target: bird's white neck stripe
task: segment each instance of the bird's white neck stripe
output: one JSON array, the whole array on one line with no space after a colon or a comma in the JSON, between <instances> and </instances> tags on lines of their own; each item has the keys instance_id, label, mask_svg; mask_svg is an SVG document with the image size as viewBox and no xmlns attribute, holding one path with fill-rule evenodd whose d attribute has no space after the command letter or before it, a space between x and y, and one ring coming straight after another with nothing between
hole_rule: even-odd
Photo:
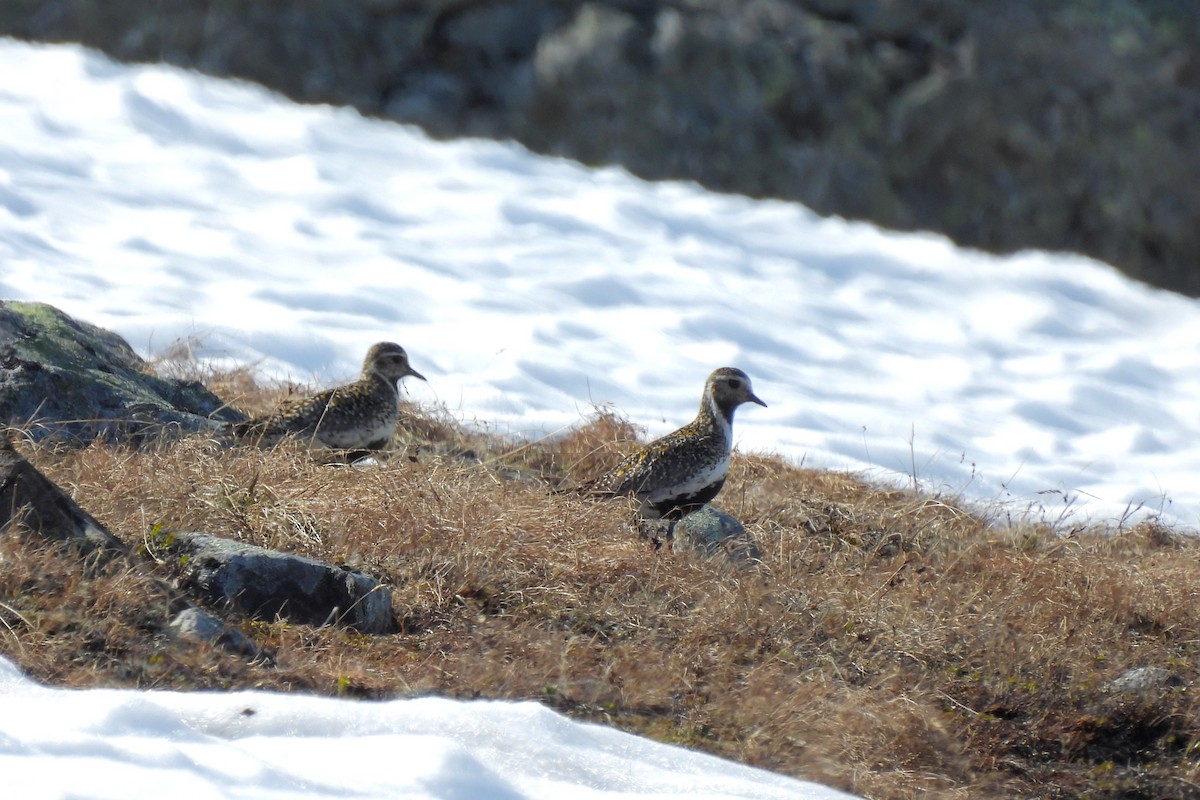
<instances>
[{"instance_id":1,"label":"bird's white neck stripe","mask_svg":"<svg viewBox=\"0 0 1200 800\"><path fill-rule=\"evenodd\" d=\"M716 427L721 431L728 446L732 446L732 439L731 420L729 420L717 405L715 400L711 393L706 395L705 400Z\"/></svg>"}]
</instances>

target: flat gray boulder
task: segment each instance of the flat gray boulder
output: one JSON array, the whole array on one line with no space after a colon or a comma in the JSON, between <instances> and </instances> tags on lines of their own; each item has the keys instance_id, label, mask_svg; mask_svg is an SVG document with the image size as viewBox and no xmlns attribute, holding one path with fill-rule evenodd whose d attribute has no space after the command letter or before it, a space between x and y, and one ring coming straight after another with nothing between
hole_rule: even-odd
<instances>
[{"instance_id":1,"label":"flat gray boulder","mask_svg":"<svg viewBox=\"0 0 1200 800\"><path fill-rule=\"evenodd\" d=\"M272 620L280 617L296 623L315 625L335 624L351 627L368 634L395 633L397 626L392 610L390 590L366 574L308 557L285 553L203 533L172 532L159 534L152 543L175 560L180 573L180 589L203 602L232 607L257 619Z\"/></svg>"},{"instance_id":2,"label":"flat gray boulder","mask_svg":"<svg viewBox=\"0 0 1200 800\"><path fill-rule=\"evenodd\" d=\"M213 430L242 417L199 383L153 376L144 360L119 335L73 318L51 305L29 302L0 301L0 423L19 428L35 440L54 437L85 444L98 437L107 441L145 440L170 432Z\"/></svg>"}]
</instances>

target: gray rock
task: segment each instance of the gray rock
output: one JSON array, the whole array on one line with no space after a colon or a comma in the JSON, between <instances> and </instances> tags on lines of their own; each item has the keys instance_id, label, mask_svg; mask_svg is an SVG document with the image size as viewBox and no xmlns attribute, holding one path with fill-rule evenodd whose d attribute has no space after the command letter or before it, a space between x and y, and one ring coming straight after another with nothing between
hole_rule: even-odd
<instances>
[{"instance_id":1,"label":"gray rock","mask_svg":"<svg viewBox=\"0 0 1200 800\"><path fill-rule=\"evenodd\" d=\"M9 530L12 524L20 525L48 539L77 544L86 552L102 551L111 554L128 554L128 548L99 522L79 506L63 491L13 450L6 438L0 441L0 533Z\"/></svg>"},{"instance_id":2,"label":"gray rock","mask_svg":"<svg viewBox=\"0 0 1200 800\"><path fill-rule=\"evenodd\" d=\"M213 430L240 417L200 383L162 378L150 374L146 364L120 336L84 322L77 321L52 306L39 303L0 301L0 422L23 429L33 439L53 437L84 444L98 437L108 441L141 440L171 433Z\"/></svg>"},{"instance_id":3,"label":"gray rock","mask_svg":"<svg viewBox=\"0 0 1200 800\"><path fill-rule=\"evenodd\" d=\"M203 533L184 532L158 533L152 544L175 559L180 573L180 588L202 602L228 605L255 618L269 620L282 617L297 623L315 625L336 624L352 627L365 633L378 634L396 632L397 626L392 610L390 590L366 574L315 559L267 549Z\"/></svg>"},{"instance_id":4,"label":"gray rock","mask_svg":"<svg viewBox=\"0 0 1200 800\"><path fill-rule=\"evenodd\" d=\"M193 606L185 609L177 614L169 624L169 628L179 637L196 640L219 646L231 653L242 656L254 661L273 662L273 657L261 649L248 637L236 628L229 625L214 615Z\"/></svg>"},{"instance_id":5,"label":"gray rock","mask_svg":"<svg viewBox=\"0 0 1200 800\"><path fill-rule=\"evenodd\" d=\"M739 566L753 566L761 560L761 553L753 538L736 518L711 506L706 505L698 510L683 517L675 524L673 547L676 551L689 552L706 557L722 555Z\"/></svg>"},{"instance_id":6,"label":"gray rock","mask_svg":"<svg viewBox=\"0 0 1200 800\"><path fill-rule=\"evenodd\" d=\"M1150 666L1145 666L1131 669L1117 678L1109 682L1105 687L1108 691L1116 693L1139 693L1164 687L1183 686L1183 680L1177 675L1166 668Z\"/></svg>"}]
</instances>

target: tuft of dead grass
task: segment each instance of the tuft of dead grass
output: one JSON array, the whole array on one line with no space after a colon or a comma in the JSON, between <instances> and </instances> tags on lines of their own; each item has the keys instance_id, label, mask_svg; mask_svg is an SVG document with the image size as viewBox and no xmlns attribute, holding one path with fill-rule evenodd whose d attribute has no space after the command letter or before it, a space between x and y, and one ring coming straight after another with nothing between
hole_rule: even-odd
<instances>
[{"instance_id":1,"label":"tuft of dead grass","mask_svg":"<svg viewBox=\"0 0 1200 800\"><path fill-rule=\"evenodd\" d=\"M401 633L375 638L344 630L231 618L278 658L275 667L252 663L169 636L168 562L121 569L81 565L71 554L16 534L0 539L0 650L39 680L62 685L194 688L267 687L373 699L421 694L538 700L571 715L878 798L1103 797L1200 797L1200 715L1194 695L1200 643L1200 546L1193 535L1152 523L1060 533L1044 525L997 526L954 500L870 485L850 475L802 469L770 456L737 454L718 504L741 519L759 542L764 560L759 570L738 571L723 562L653 549L633 531L627 505L550 492L551 485L590 478L615 463L641 434L623 418L604 409L565 435L526 444L461 429L444 411L407 408L393 453L374 467L346 466L287 442L271 451L227 446L199 437L142 450L98 445L67 451L21 442L24 455L134 548L156 529L198 530L357 566L390 583ZM1138 667L1159 667L1172 679L1137 692L1115 690L1113 680ZM260 390L233 377L222 386L242 385L238 403Z\"/></svg>"}]
</instances>

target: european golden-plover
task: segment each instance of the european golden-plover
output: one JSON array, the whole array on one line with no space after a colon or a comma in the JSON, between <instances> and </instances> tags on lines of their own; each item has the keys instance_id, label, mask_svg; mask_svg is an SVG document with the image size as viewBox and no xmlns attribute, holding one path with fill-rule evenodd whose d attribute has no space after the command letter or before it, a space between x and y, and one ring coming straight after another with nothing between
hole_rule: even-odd
<instances>
[{"instance_id":1,"label":"european golden-plover","mask_svg":"<svg viewBox=\"0 0 1200 800\"><path fill-rule=\"evenodd\" d=\"M638 501L640 515L647 520L668 520L667 539L671 536L676 521L712 500L720 491L726 479L732 447L732 423L735 410L741 404L751 402L766 407L766 403L754 394L749 377L740 368L724 367L713 371L706 381L697 417L685 426L638 449L589 487L589 493L604 496L630 496Z\"/></svg>"},{"instance_id":2,"label":"european golden-plover","mask_svg":"<svg viewBox=\"0 0 1200 800\"><path fill-rule=\"evenodd\" d=\"M425 381L424 376L410 366L407 354L400 345L390 342L381 342L372 346L366 354L359 380L288 403L273 413L234 425L234 434L244 440L270 445L289 435L331 448L353 450L379 450L387 444L395 431L399 413L398 381L409 375Z\"/></svg>"}]
</instances>

